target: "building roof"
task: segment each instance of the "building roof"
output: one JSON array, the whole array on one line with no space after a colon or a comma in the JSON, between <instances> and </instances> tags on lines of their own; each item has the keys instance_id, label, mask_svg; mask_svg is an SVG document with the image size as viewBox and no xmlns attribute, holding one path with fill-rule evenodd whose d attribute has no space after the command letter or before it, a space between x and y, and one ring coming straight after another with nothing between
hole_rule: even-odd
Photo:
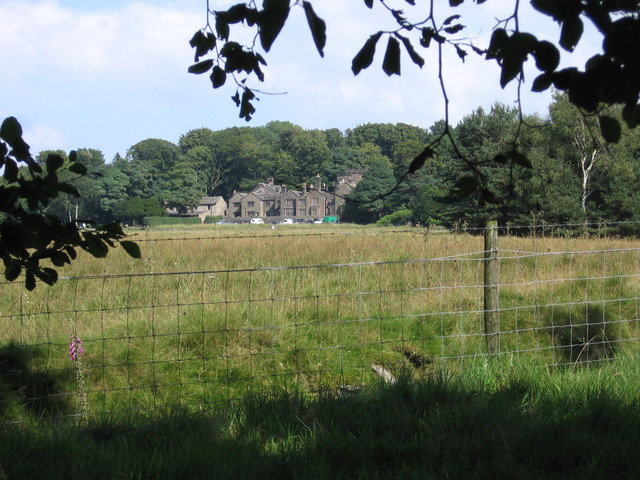
<instances>
[{"instance_id":1,"label":"building roof","mask_svg":"<svg viewBox=\"0 0 640 480\"><path fill-rule=\"evenodd\" d=\"M223 197L219 196L215 196L213 197L204 197L200 200L199 205L213 205L221 201L224 201Z\"/></svg>"}]
</instances>

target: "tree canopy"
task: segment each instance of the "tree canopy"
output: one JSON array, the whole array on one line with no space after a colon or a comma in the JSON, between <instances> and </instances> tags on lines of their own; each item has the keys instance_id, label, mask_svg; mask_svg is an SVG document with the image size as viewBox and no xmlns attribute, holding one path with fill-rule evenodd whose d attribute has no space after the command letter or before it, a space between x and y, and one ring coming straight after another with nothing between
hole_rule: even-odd
<instances>
[{"instance_id":1,"label":"tree canopy","mask_svg":"<svg viewBox=\"0 0 640 480\"><path fill-rule=\"evenodd\" d=\"M531 0L531 5L540 16L552 19L559 25L559 38L550 41L520 28L521 4L519 0L499 3L502 14L490 28L493 32L487 45L476 44L465 34L467 21L456 10L465 0L449 0L448 5L443 2L417 2L413 0L364 0L362 9L383 8L395 21L395 29L373 31L361 46L355 46L351 69L355 76L371 66L376 55L382 55L382 69L388 76L401 74L401 64L405 56L421 69L425 63L422 53L425 49L437 49L439 61L437 72L445 101L444 128L413 160L406 170L407 174L416 173L447 137L457 157L467 164L467 173L458 178L451 191L462 196L475 194L480 203L495 203L495 196L480 164L488 160L530 169L531 161L521 151L520 136L524 122L522 114L510 140L502 150L492 151L480 160L471 158L460 149L449 122L447 86L442 73L444 55L454 55L464 61L468 55L478 55L499 65L500 75L497 81L503 88L511 82L517 82L519 92L525 81L524 64L532 58L537 74L530 87L536 92L554 89L565 94L569 102L580 110L583 117L597 117L597 126L604 141L617 143L622 137L621 123L632 129L640 123L640 58L637 54L637 46L640 42L640 2L636 0ZM264 0L260 8L254 0L235 4L226 10L207 10L206 25L194 34L189 43L195 49L194 62L188 71L195 74L208 73L213 88L220 88L232 78L235 90L232 99L239 108L240 117L249 121L255 111L255 101L259 92L253 84L264 81L267 54L288 20L292 8L302 8L318 53L323 57L327 39L327 25L309 0ZM584 65L561 66L561 52L572 52L582 39L586 22L592 24L602 38L601 49L593 53ZM234 30L239 23L254 31L253 41L241 42L247 36ZM609 115L603 108L621 104L623 113L617 117ZM485 0L475 0L479 8L484 8Z\"/></svg>"}]
</instances>

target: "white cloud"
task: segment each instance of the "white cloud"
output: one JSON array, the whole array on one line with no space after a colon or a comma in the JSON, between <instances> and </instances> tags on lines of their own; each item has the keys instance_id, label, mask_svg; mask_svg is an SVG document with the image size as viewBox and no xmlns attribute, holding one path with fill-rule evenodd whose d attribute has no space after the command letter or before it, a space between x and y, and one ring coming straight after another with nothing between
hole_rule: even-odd
<instances>
[{"instance_id":1,"label":"white cloud","mask_svg":"<svg viewBox=\"0 0 640 480\"><path fill-rule=\"evenodd\" d=\"M215 92L205 76L193 76L186 71L194 56L188 42L194 32L205 24L205 0L111 0L107 2L88 2L84 0L3 0L0 6L3 27L0 31L0 62L3 66L0 87L4 94L3 111L37 125L47 125L51 129L49 138L68 148L90 147L102 150L108 160L117 152L124 154L133 143L153 136L175 141L189 129L205 126L216 129L245 124L229 98L234 92L230 84ZM437 76L438 63L434 49L419 50L427 62L421 70L402 52L402 76L389 78L379 70L387 40L381 39L373 66L354 77L351 71L351 60L371 33L393 27L389 14L377 2L371 11L360 1L324 0L313 3L317 14L326 20L328 37L324 59L317 54L302 8L295 8L286 26L267 56L266 83L252 85L270 93L290 92L284 96L261 95L252 126L274 120L290 120L308 128L348 128L371 121L412 123L426 128L444 116L443 103ZM444 66L453 124L480 105L488 107L497 100L510 104L516 96L513 90L502 92L498 85L499 71L494 63L468 57L465 65L450 51ZM464 13L463 22L473 21L467 35L475 41L486 42L497 17L508 15L504 2L488 2L481 5L466 1L456 12ZM537 96L524 102L527 110L546 110L546 97ZM211 9L225 9L239 0L210 0ZM548 22L543 27L551 39L557 40L558 26ZM451 12L439 12L439 22ZM407 12L416 10L400 1ZM437 2L436 7L445 6L447 2ZM32 128L29 134L42 135Z\"/></svg>"},{"instance_id":2,"label":"white cloud","mask_svg":"<svg viewBox=\"0 0 640 480\"><path fill-rule=\"evenodd\" d=\"M23 129L23 138L26 139L30 147L32 155L34 155L43 150L57 150L61 149L66 151L70 149L68 146L67 141L63 133L48 125L32 125Z\"/></svg>"}]
</instances>

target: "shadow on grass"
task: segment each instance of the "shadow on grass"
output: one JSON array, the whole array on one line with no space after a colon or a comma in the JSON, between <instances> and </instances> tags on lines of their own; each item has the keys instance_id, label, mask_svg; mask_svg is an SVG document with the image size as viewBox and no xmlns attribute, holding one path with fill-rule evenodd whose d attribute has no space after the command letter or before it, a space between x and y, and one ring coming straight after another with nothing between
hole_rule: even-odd
<instances>
[{"instance_id":1,"label":"shadow on grass","mask_svg":"<svg viewBox=\"0 0 640 480\"><path fill-rule=\"evenodd\" d=\"M575 386L562 393L525 378L506 377L493 384L470 386L451 377L438 376L421 382L404 378L394 385L381 385L344 396L330 394L312 398L288 393L272 398L254 396L223 411L194 414L178 410L157 418L101 419L82 425L60 422L29 427L12 426L0 430L0 462L9 478L157 478L276 479L489 478L635 478L640 469L637 447L640 443L640 403L601 386Z\"/></svg>"},{"instance_id":2,"label":"shadow on grass","mask_svg":"<svg viewBox=\"0 0 640 480\"><path fill-rule=\"evenodd\" d=\"M38 349L34 348L19 347L12 343L0 347L0 420L13 417L11 410L17 407L23 410L34 418L53 416L61 416L71 413L72 406L57 382L61 380L49 373L36 370L31 367L29 360L42 354Z\"/></svg>"}]
</instances>

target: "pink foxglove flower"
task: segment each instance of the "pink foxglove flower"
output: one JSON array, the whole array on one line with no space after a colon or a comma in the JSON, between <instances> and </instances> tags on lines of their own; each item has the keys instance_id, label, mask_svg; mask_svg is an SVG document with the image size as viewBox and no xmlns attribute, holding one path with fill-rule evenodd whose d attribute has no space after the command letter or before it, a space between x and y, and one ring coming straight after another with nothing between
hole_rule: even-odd
<instances>
[{"instance_id":1,"label":"pink foxglove flower","mask_svg":"<svg viewBox=\"0 0 640 480\"><path fill-rule=\"evenodd\" d=\"M77 361L82 354L84 350L82 346L82 340L78 337L72 334L70 343L69 344L69 356L72 361Z\"/></svg>"}]
</instances>

